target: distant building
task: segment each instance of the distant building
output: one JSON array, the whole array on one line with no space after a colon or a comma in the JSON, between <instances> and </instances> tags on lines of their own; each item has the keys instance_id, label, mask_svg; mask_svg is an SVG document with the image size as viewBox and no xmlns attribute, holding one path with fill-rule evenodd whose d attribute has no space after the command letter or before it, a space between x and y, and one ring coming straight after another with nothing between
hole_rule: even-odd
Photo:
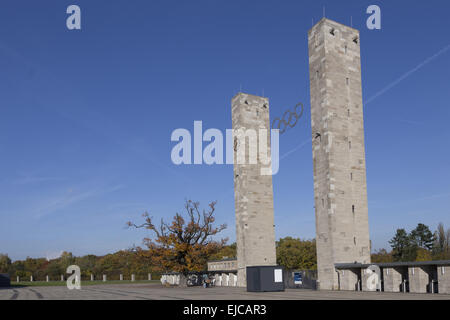
<instances>
[{"instance_id":1,"label":"distant building","mask_svg":"<svg viewBox=\"0 0 450 320\"><path fill-rule=\"evenodd\" d=\"M218 260L208 261L207 265L207 270L210 272L226 271L237 272L237 259L235 258L225 258L227 259Z\"/></svg>"},{"instance_id":2,"label":"distant building","mask_svg":"<svg viewBox=\"0 0 450 320\"><path fill-rule=\"evenodd\" d=\"M214 279L214 286L238 286L238 265L237 258L225 258L221 260L208 261L207 265L207 269L210 277Z\"/></svg>"},{"instance_id":3,"label":"distant building","mask_svg":"<svg viewBox=\"0 0 450 320\"><path fill-rule=\"evenodd\" d=\"M221 260L213 260L207 262L207 271L203 272L192 272L193 278L200 279L199 277L203 276L207 274L210 280L211 278L214 286L237 286L237 272L238 266L236 258L225 258ZM178 285L180 281L180 274L175 272L171 272L162 274L161 279L161 283L164 284Z\"/></svg>"}]
</instances>

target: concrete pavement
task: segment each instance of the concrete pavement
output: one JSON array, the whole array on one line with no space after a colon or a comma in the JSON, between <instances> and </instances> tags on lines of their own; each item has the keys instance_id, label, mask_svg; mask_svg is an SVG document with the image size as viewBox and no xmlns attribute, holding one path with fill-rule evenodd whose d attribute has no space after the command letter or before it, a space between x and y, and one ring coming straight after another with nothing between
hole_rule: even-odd
<instances>
[{"instance_id":1,"label":"concrete pavement","mask_svg":"<svg viewBox=\"0 0 450 320\"><path fill-rule=\"evenodd\" d=\"M216 287L212 288L194 287L183 288L175 287L165 287L158 283L153 283L149 284L110 284L82 286L81 290L70 290L64 286L22 287L0 288L0 300L162 300L166 299L175 300L293 300L346 300L350 299L379 300L383 300L416 299L414 300L446 299L450 300L450 295L440 294L426 294L371 292L339 291L316 291L300 289L288 289L284 292L270 292L258 293L246 292L246 288L228 287Z\"/></svg>"}]
</instances>

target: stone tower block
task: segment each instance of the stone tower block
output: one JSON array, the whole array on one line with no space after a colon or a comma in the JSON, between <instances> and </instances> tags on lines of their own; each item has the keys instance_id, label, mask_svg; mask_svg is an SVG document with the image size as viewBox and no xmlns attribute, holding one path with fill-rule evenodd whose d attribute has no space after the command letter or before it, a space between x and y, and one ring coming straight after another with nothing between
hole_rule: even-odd
<instances>
[{"instance_id":1,"label":"stone tower block","mask_svg":"<svg viewBox=\"0 0 450 320\"><path fill-rule=\"evenodd\" d=\"M238 272L237 286L246 287L246 266L253 266L276 265L273 196L272 175L261 175L261 167L266 167L258 155L256 163L252 163L250 156L254 151L257 155L257 144L251 142L251 132L247 131L245 136L234 136L234 179L236 223L236 233ZM240 93L232 98L232 123L233 131L241 129L253 131L257 136L260 129L267 129L267 140L262 142L267 145L267 153L270 161L270 137L269 102L266 98ZM237 156L241 150L245 150L245 161L238 161Z\"/></svg>"},{"instance_id":2,"label":"stone tower block","mask_svg":"<svg viewBox=\"0 0 450 320\"><path fill-rule=\"evenodd\" d=\"M319 285L321 289L339 289L338 275L334 267L334 263L370 263L370 247L368 217L363 117L359 31L325 18L317 23L308 33L312 138L317 252Z\"/></svg>"}]
</instances>

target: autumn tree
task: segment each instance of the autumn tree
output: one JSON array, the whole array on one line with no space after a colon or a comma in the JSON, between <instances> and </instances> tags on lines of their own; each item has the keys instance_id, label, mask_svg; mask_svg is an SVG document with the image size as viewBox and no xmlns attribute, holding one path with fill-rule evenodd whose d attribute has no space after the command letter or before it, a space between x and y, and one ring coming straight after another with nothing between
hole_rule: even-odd
<instances>
[{"instance_id":1,"label":"autumn tree","mask_svg":"<svg viewBox=\"0 0 450 320\"><path fill-rule=\"evenodd\" d=\"M10 275L18 276L21 277L26 277L25 264L23 260L22 261L18 260L19 261L14 261L11 266L11 271Z\"/></svg>"},{"instance_id":2,"label":"autumn tree","mask_svg":"<svg viewBox=\"0 0 450 320\"><path fill-rule=\"evenodd\" d=\"M7 254L0 254L0 273L5 273L9 272L9 270L11 266L11 260Z\"/></svg>"},{"instance_id":3,"label":"autumn tree","mask_svg":"<svg viewBox=\"0 0 450 320\"><path fill-rule=\"evenodd\" d=\"M387 252L387 250L383 248L371 254L371 262L374 263L384 263L393 262L393 260L392 253Z\"/></svg>"},{"instance_id":4,"label":"autumn tree","mask_svg":"<svg viewBox=\"0 0 450 320\"><path fill-rule=\"evenodd\" d=\"M61 256L60 255L59 259L63 273L66 273L67 268L75 263L75 258L71 252L62 251Z\"/></svg>"},{"instance_id":5,"label":"autumn tree","mask_svg":"<svg viewBox=\"0 0 450 320\"><path fill-rule=\"evenodd\" d=\"M285 237L276 242L276 247L277 263L287 269L292 269L313 270L317 269L317 265L316 246L315 240L305 240L297 239L290 237Z\"/></svg>"},{"instance_id":6,"label":"autumn tree","mask_svg":"<svg viewBox=\"0 0 450 320\"><path fill-rule=\"evenodd\" d=\"M434 237L435 235L435 240L434 242L432 252L433 250L433 256L435 259L442 260L450 259L450 229L445 230L443 223L439 223L436 231Z\"/></svg>"},{"instance_id":7,"label":"autumn tree","mask_svg":"<svg viewBox=\"0 0 450 320\"><path fill-rule=\"evenodd\" d=\"M152 231L155 237L151 238L144 238L144 244L149 248L148 253L153 264L160 267L162 271L172 271L181 273L180 285L186 285L186 277L189 272L205 270L207 261L210 257L218 252L226 243L227 239L213 240L213 237L226 228L225 224L214 226L215 218L214 216L216 201L210 203L207 210L200 210L200 202L195 202L191 200L187 200L184 207L186 219L181 214L177 213L173 216L173 221L169 224L162 219L158 227L153 223L153 219L146 211L143 215L144 221L141 225L130 222L126 223L129 227L140 228L145 228Z\"/></svg>"},{"instance_id":8,"label":"autumn tree","mask_svg":"<svg viewBox=\"0 0 450 320\"><path fill-rule=\"evenodd\" d=\"M210 257L210 259L215 260L221 260L227 258L236 258L237 256L237 244L235 243L231 243L233 244L223 246L223 248L215 254Z\"/></svg>"},{"instance_id":9,"label":"autumn tree","mask_svg":"<svg viewBox=\"0 0 450 320\"><path fill-rule=\"evenodd\" d=\"M90 277L90 275L94 273L94 272L98 258L94 255L90 254L83 256L79 257L75 257L75 262L74 264L79 266L81 270L81 278L85 277L86 278Z\"/></svg>"},{"instance_id":10,"label":"autumn tree","mask_svg":"<svg viewBox=\"0 0 450 320\"><path fill-rule=\"evenodd\" d=\"M59 279L61 275L65 274L65 271L61 265L60 260L58 259L53 259L51 260L50 260L48 265L47 268L47 274L49 275L50 279L54 280Z\"/></svg>"},{"instance_id":11,"label":"autumn tree","mask_svg":"<svg viewBox=\"0 0 450 320\"><path fill-rule=\"evenodd\" d=\"M424 248L418 247L416 253L416 257L415 261L428 261L432 260L432 253L431 251Z\"/></svg>"}]
</instances>

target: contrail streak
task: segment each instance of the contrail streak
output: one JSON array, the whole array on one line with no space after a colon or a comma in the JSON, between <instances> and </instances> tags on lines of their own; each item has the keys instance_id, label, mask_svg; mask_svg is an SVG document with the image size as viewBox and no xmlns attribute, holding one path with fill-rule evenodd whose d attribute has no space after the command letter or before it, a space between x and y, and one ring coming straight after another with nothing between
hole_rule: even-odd
<instances>
[{"instance_id":1,"label":"contrail streak","mask_svg":"<svg viewBox=\"0 0 450 320\"><path fill-rule=\"evenodd\" d=\"M364 106L368 104L378 97L394 87L395 86L408 77L412 74L420 69L450 49L450 44L449 44L439 51L433 55L429 57L412 69L404 74L381 90L374 95L367 99L364 103Z\"/></svg>"}]
</instances>

